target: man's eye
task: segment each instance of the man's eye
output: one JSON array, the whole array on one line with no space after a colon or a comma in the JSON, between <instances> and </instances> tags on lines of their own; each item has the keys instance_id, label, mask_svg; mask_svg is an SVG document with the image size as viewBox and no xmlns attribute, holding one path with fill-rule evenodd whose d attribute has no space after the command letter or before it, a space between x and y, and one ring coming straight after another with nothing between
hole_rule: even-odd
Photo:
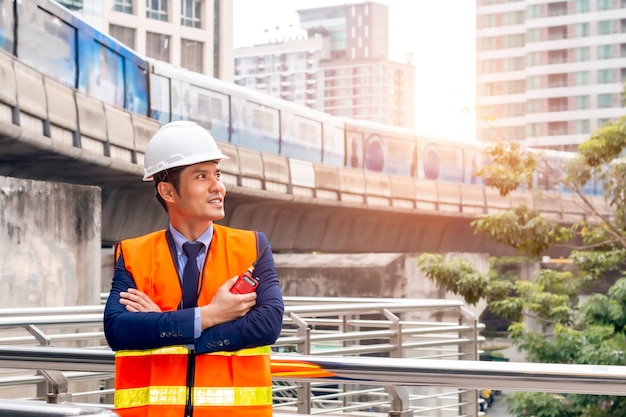
<instances>
[{"instance_id":1,"label":"man's eye","mask_svg":"<svg viewBox=\"0 0 626 417\"><path fill-rule=\"evenodd\" d=\"M215 174L215 178L219 179L220 177L221 179L221 173L219 172Z\"/></svg>"}]
</instances>

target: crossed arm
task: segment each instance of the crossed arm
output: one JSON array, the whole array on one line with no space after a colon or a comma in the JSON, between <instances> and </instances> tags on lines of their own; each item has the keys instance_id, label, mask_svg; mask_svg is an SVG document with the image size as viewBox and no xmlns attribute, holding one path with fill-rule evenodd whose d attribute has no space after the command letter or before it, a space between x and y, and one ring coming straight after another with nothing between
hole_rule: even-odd
<instances>
[{"instance_id":1,"label":"crossed arm","mask_svg":"<svg viewBox=\"0 0 626 417\"><path fill-rule=\"evenodd\" d=\"M110 294L104 311L104 327L107 340L113 350L121 350L150 349L174 345L193 344L198 353L204 353L225 350L231 351L250 347L273 344L278 337L281 329L284 306L271 250L258 261L254 276L260 277L256 292L248 294L233 294L229 291L237 278L230 279L220 287L210 304L199 307L200 314L201 336L194 339L195 308L164 312L145 294L137 290L134 281L124 266L122 256L116 265ZM260 247L269 244L263 234L259 233Z\"/></svg>"}]
</instances>

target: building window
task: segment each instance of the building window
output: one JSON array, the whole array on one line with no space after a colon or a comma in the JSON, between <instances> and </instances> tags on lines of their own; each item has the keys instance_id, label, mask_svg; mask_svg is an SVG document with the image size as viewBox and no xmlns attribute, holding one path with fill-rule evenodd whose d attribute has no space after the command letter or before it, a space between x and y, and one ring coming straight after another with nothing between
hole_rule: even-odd
<instances>
[{"instance_id":1,"label":"building window","mask_svg":"<svg viewBox=\"0 0 626 417\"><path fill-rule=\"evenodd\" d=\"M534 28L532 29L528 29L525 34L525 39L527 43L536 42L540 41L541 39L541 33L540 29Z\"/></svg>"},{"instance_id":2,"label":"building window","mask_svg":"<svg viewBox=\"0 0 626 417\"><path fill-rule=\"evenodd\" d=\"M598 70L597 75L597 83L600 84L612 83L613 81L613 69L601 69L603 70Z\"/></svg>"},{"instance_id":3,"label":"building window","mask_svg":"<svg viewBox=\"0 0 626 417\"><path fill-rule=\"evenodd\" d=\"M146 37L146 53L148 57L163 61L170 62L169 36L162 34L147 32Z\"/></svg>"},{"instance_id":4,"label":"building window","mask_svg":"<svg viewBox=\"0 0 626 417\"><path fill-rule=\"evenodd\" d=\"M530 5L526 7L525 14L525 18L528 19L532 19L539 18L541 15L541 6L539 5Z\"/></svg>"},{"instance_id":5,"label":"building window","mask_svg":"<svg viewBox=\"0 0 626 417\"><path fill-rule=\"evenodd\" d=\"M503 13L503 25L507 26L521 24L524 22L524 16L522 12L516 12L511 12Z\"/></svg>"},{"instance_id":6,"label":"building window","mask_svg":"<svg viewBox=\"0 0 626 417\"><path fill-rule=\"evenodd\" d=\"M562 121L560 122L549 122L548 125L548 135L551 136L556 136L565 135L568 133L567 126L567 122Z\"/></svg>"},{"instance_id":7,"label":"building window","mask_svg":"<svg viewBox=\"0 0 626 417\"><path fill-rule=\"evenodd\" d=\"M599 45L597 49L598 60L599 59L611 59L612 57L612 45Z\"/></svg>"},{"instance_id":8,"label":"building window","mask_svg":"<svg viewBox=\"0 0 626 417\"><path fill-rule=\"evenodd\" d=\"M114 0L113 9L115 11L123 13L132 14L133 14L133 7L132 0Z\"/></svg>"},{"instance_id":9,"label":"building window","mask_svg":"<svg viewBox=\"0 0 626 417\"><path fill-rule=\"evenodd\" d=\"M569 52L565 49L561 50L558 50L548 51L548 63L551 64L556 64L565 63L568 61L567 57Z\"/></svg>"},{"instance_id":10,"label":"building window","mask_svg":"<svg viewBox=\"0 0 626 417\"><path fill-rule=\"evenodd\" d=\"M131 49L135 49L135 34L136 32L134 28L130 28L112 24L109 24L109 34L114 38L124 44Z\"/></svg>"},{"instance_id":11,"label":"building window","mask_svg":"<svg viewBox=\"0 0 626 417\"><path fill-rule=\"evenodd\" d=\"M523 58L519 57L515 57L511 58L507 58L503 59L502 63L503 65L502 69L506 72L523 70L524 69L524 65Z\"/></svg>"},{"instance_id":12,"label":"building window","mask_svg":"<svg viewBox=\"0 0 626 417\"><path fill-rule=\"evenodd\" d=\"M580 62L581 61L588 61L590 58L590 52L589 47L580 47L575 49L575 57L576 61Z\"/></svg>"},{"instance_id":13,"label":"building window","mask_svg":"<svg viewBox=\"0 0 626 417\"><path fill-rule=\"evenodd\" d=\"M548 30L548 39L551 40L559 40L568 38L567 33L567 26L555 26L553 27L549 27Z\"/></svg>"},{"instance_id":14,"label":"building window","mask_svg":"<svg viewBox=\"0 0 626 417\"><path fill-rule=\"evenodd\" d=\"M146 0L146 17L151 19L164 21L168 21L168 15L167 0Z\"/></svg>"},{"instance_id":15,"label":"building window","mask_svg":"<svg viewBox=\"0 0 626 417\"><path fill-rule=\"evenodd\" d=\"M197 0L181 0L181 25L190 27L201 28L201 1Z\"/></svg>"},{"instance_id":16,"label":"building window","mask_svg":"<svg viewBox=\"0 0 626 417\"><path fill-rule=\"evenodd\" d=\"M530 67L531 66L540 65L541 63L541 53L539 52L531 52L526 55L526 66Z\"/></svg>"},{"instance_id":17,"label":"building window","mask_svg":"<svg viewBox=\"0 0 626 417\"><path fill-rule=\"evenodd\" d=\"M541 76L535 75L534 76L530 76L526 78L526 89L529 90L541 88Z\"/></svg>"},{"instance_id":18,"label":"building window","mask_svg":"<svg viewBox=\"0 0 626 417\"><path fill-rule=\"evenodd\" d=\"M499 37L485 37L487 38L482 38L480 41L480 49L484 51L488 50L492 50L499 49Z\"/></svg>"},{"instance_id":19,"label":"building window","mask_svg":"<svg viewBox=\"0 0 626 417\"><path fill-rule=\"evenodd\" d=\"M548 77L548 88L555 88L566 87L568 83L568 77L567 73L561 73L559 74L549 74Z\"/></svg>"},{"instance_id":20,"label":"building window","mask_svg":"<svg viewBox=\"0 0 626 417\"><path fill-rule=\"evenodd\" d=\"M598 108L608 108L613 107L613 94L609 93L605 94L599 94L598 97Z\"/></svg>"},{"instance_id":21,"label":"building window","mask_svg":"<svg viewBox=\"0 0 626 417\"><path fill-rule=\"evenodd\" d=\"M576 123L576 133L581 134L585 134L590 133L590 121L588 120L577 120Z\"/></svg>"},{"instance_id":22,"label":"building window","mask_svg":"<svg viewBox=\"0 0 626 417\"><path fill-rule=\"evenodd\" d=\"M542 108L542 99L531 99L533 100L528 100L526 103L526 112L529 113L536 113L541 112Z\"/></svg>"},{"instance_id":23,"label":"building window","mask_svg":"<svg viewBox=\"0 0 626 417\"><path fill-rule=\"evenodd\" d=\"M204 44L201 42L190 40L185 39L181 39L181 66L195 72L202 73L203 71L203 50Z\"/></svg>"},{"instance_id":24,"label":"building window","mask_svg":"<svg viewBox=\"0 0 626 417\"><path fill-rule=\"evenodd\" d=\"M548 101L548 111L553 112L567 111L568 109L568 101L567 97L557 97L555 98L549 98Z\"/></svg>"},{"instance_id":25,"label":"building window","mask_svg":"<svg viewBox=\"0 0 626 417\"><path fill-rule=\"evenodd\" d=\"M523 47L524 45L524 35L520 34L517 34L513 35L508 35L503 37L503 46L504 48L508 48Z\"/></svg>"},{"instance_id":26,"label":"building window","mask_svg":"<svg viewBox=\"0 0 626 417\"><path fill-rule=\"evenodd\" d=\"M567 2L560 2L556 3L549 3L548 6L548 16L557 16L566 15L567 13Z\"/></svg>"},{"instance_id":27,"label":"building window","mask_svg":"<svg viewBox=\"0 0 626 417\"><path fill-rule=\"evenodd\" d=\"M585 95L583 96L577 96L576 99L576 109L578 110L589 109L590 107L590 97L589 95Z\"/></svg>"},{"instance_id":28,"label":"building window","mask_svg":"<svg viewBox=\"0 0 626 417\"><path fill-rule=\"evenodd\" d=\"M529 137L535 137L540 135L541 133L541 125L538 123L530 123L526 125L526 136Z\"/></svg>"},{"instance_id":29,"label":"building window","mask_svg":"<svg viewBox=\"0 0 626 417\"><path fill-rule=\"evenodd\" d=\"M575 25L575 36L578 37L587 37L590 35L589 24L590 23L579 23Z\"/></svg>"},{"instance_id":30,"label":"building window","mask_svg":"<svg viewBox=\"0 0 626 417\"><path fill-rule=\"evenodd\" d=\"M611 10L612 8L612 6L613 0L598 0L597 5L597 10L600 11L607 10Z\"/></svg>"},{"instance_id":31,"label":"building window","mask_svg":"<svg viewBox=\"0 0 626 417\"><path fill-rule=\"evenodd\" d=\"M589 0L576 0L575 7L575 12L578 13L582 13L589 12L590 8L589 7Z\"/></svg>"},{"instance_id":32,"label":"building window","mask_svg":"<svg viewBox=\"0 0 626 417\"><path fill-rule=\"evenodd\" d=\"M581 71L575 73L575 81L576 85L588 85L590 82L590 72L588 71Z\"/></svg>"},{"instance_id":33,"label":"building window","mask_svg":"<svg viewBox=\"0 0 626 417\"><path fill-rule=\"evenodd\" d=\"M607 35L612 33L612 21L610 20L604 20L606 21L601 21L597 22L597 31L598 35Z\"/></svg>"}]
</instances>

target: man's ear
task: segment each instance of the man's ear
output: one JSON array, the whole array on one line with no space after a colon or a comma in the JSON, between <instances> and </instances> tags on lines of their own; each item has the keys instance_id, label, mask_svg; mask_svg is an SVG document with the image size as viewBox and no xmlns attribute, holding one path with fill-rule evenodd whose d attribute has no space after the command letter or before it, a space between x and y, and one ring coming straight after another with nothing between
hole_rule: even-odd
<instances>
[{"instance_id":1,"label":"man's ear","mask_svg":"<svg viewBox=\"0 0 626 417\"><path fill-rule=\"evenodd\" d=\"M168 182L164 181L161 181L157 186L157 191L161 197L164 201L172 203L174 200L174 196L176 192L172 184Z\"/></svg>"}]
</instances>

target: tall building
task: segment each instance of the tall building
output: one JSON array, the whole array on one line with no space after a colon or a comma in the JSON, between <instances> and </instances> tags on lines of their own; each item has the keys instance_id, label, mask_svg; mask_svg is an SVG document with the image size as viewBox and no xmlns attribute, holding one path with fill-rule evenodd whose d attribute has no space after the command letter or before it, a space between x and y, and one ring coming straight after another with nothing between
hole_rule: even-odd
<instances>
[{"instance_id":1,"label":"tall building","mask_svg":"<svg viewBox=\"0 0 626 417\"><path fill-rule=\"evenodd\" d=\"M328 38L318 36L311 38L301 38L288 40L278 43L272 43L235 49L235 82L240 85L260 91L273 96L319 110L323 110L323 86L319 78L319 61L329 58Z\"/></svg>"},{"instance_id":2,"label":"tall building","mask_svg":"<svg viewBox=\"0 0 626 417\"><path fill-rule=\"evenodd\" d=\"M626 78L626 0L477 0L477 138L481 140L500 139L521 141L530 146L572 150L586 139L596 128L625 114L621 104L622 83Z\"/></svg>"},{"instance_id":3,"label":"tall building","mask_svg":"<svg viewBox=\"0 0 626 417\"><path fill-rule=\"evenodd\" d=\"M60 0L62 4L76 12L84 19L102 31L110 35L144 56L172 63L172 64L228 81L233 81L233 35L232 31L233 11L232 0L147 0L143 1L123 0Z\"/></svg>"},{"instance_id":4,"label":"tall building","mask_svg":"<svg viewBox=\"0 0 626 417\"><path fill-rule=\"evenodd\" d=\"M235 49L235 83L336 115L412 128L415 124L414 80L415 70L412 64L395 62L388 59L388 9L386 5L370 1L362 3L298 10L301 27L307 32L308 39L284 39L268 44Z\"/></svg>"}]
</instances>

